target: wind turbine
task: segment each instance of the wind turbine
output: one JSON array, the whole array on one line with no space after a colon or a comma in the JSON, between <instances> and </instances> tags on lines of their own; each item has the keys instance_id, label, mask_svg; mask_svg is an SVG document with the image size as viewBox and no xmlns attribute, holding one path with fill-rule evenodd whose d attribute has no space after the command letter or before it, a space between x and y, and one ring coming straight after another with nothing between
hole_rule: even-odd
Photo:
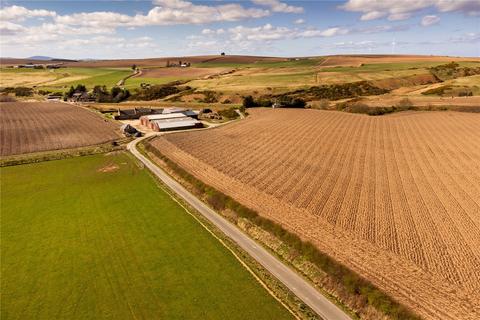
<instances>
[{"instance_id":1,"label":"wind turbine","mask_svg":"<svg viewBox=\"0 0 480 320\"><path fill-rule=\"evenodd\" d=\"M392 55L395 54L396 39L394 38L391 44L392 48L391 46L391 53Z\"/></svg>"}]
</instances>

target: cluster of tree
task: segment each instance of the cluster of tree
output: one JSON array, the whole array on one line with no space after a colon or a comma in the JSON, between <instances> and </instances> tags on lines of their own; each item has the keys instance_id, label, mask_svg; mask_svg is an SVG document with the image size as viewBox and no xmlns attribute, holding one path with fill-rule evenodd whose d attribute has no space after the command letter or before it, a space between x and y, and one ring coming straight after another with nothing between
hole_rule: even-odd
<instances>
[{"instance_id":1,"label":"cluster of tree","mask_svg":"<svg viewBox=\"0 0 480 320\"><path fill-rule=\"evenodd\" d=\"M372 116L377 116L397 112L411 110L418 110L418 108L414 106L411 100L407 98L403 98L394 105L387 107L371 107L363 103L362 103L360 99L353 99L349 101L337 104L336 109L342 111L353 113L359 113L366 114Z\"/></svg>"},{"instance_id":2,"label":"cluster of tree","mask_svg":"<svg viewBox=\"0 0 480 320\"><path fill-rule=\"evenodd\" d=\"M375 95L379 95L384 94L389 92L389 90L377 87L373 85L367 81L361 81L357 82L341 84L324 85L311 87L307 89L298 90L292 93L295 95L300 95L304 97L308 100L317 100L321 99L336 100L358 97L358 96Z\"/></svg>"},{"instance_id":3,"label":"cluster of tree","mask_svg":"<svg viewBox=\"0 0 480 320\"><path fill-rule=\"evenodd\" d=\"M34 92L32 88L26 87L6 87L1 90L1 94L2 93L6 95L11 94L15 94L15 96L23 96L21 97L28 96L32 96Z\"/></svg>"},{"instance_id":4,"label":"cluster of tree","mask_svg":"<svg viewBox=\"0 0 480 320\"><path fill-rule=\"evenodd\" d=\"M267 99L260 98L258 99L254 99L250 94L249 96L245 96L243 99L243 107L245 108L264 107L271 107L273 103L271 100Z\"/></svg>"},{"instance_id":5,"label":"cluster of tree","mask_svg":"<svg viewBox=\"0 0 480 320\"><path fill-rule=\"evenodd\" d=\"M115 86L108 90L106 86L102 86L98 85L94 87L92 91L89 93L85 85L79 84L75 87L71 86L69 90L65 93L64 98L65 99L71 98L76 93L88 93L88 94L89 98L93 98L96 102L111 103L111 102L116 103L126 100L130 97L130 92L126 89Z\"/></svg>"},{"instance_id":6,"label":"cluster of tree","mask_svg":"<svg viewBox=\"0 0 480 320\"><path fill-rule=\"evenodd\" d=\"M38 94L41 95L53 95L62 96L63 94L62 92L56 91L58 92L53 92L49 90L45 90L41 89L39 91L38 89Z\"/></svg>"},{"instance_id":7,"label":"cluster of tree","mask_svg":"<svg viewBox=\"0 0 480 320\"><path fill-rule=\"evenodd\" d=\"M116 86L111 88L109 92L105 86L100 86L98 85L94 87L91 95L95 98L96 102L101 102L105 103L112 102L117 103L125 100L130 97L130 93L127 89L121 88Z\"/></svg>"},{"instance_id":8,"label":"cluster of tree","mask_svg":"<svg viewBox=\"0 0 480 320\"><path fill-rule=\"evenodd\" d=\"M243 102L243 108L264 107L271 107L275 104L276 107L283 108L305 108L306 102L302 99L297 97L293 97L286 95L279 96L273 99L261 98L255 100L251 95L244 97Z\"/></svg>"},{"instance_id":9,"label":"cluster of tree","mask_svg":"<svg viewBox=\"0 0 480 320\"><path fill-rule=\"evenodd\" d=\"M156 85L148 87L137 89L133 95L132 94L132 99L137 100L146 100L144 101L161 99L170 95L175 94L182 91L175 85L167 84L165 85Z\"/></svg>"},{"instance_id":10,"label":"cluster of tree","mask_svg":"<svg viewBox=\"0 0 480 320\"><path fill-rule=\"evenodd\" d=\"M456 78L469 76L476 75L480 74L480 67L460 67L459 63L453 62L429 68L430 73L440 80L443 81Z\"/></svg>"},{"instance_id":11,"label":"cluster of tree","mask_svg":"<svg viewBox=\"0 0 480 320\"><path fill-rule=\"evenodd\" d=\"M76 87L72 86L71 86L67 92L66 91L64 97L66 98L70 98L76 93L82 93L87 92L87 90L86 86L78 83Z\"/></svg>"}]
</instances>

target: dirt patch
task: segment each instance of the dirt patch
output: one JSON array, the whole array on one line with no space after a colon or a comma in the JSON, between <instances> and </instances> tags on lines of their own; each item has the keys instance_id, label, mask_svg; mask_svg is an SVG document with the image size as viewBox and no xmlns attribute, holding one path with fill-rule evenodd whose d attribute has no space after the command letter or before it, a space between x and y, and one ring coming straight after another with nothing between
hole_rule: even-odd
<instances>
[{"instance_id":1,"label":"dirt patch","mask_svg":"<svg viewBox=\"0 0 480 320\"><path fill-rule=\"evenodd\" d=\"M119 168L120 167L116 164L110 164L97 170L97 172L107 173L110 172L117 171Z\"/></svg>"}]
</instances>

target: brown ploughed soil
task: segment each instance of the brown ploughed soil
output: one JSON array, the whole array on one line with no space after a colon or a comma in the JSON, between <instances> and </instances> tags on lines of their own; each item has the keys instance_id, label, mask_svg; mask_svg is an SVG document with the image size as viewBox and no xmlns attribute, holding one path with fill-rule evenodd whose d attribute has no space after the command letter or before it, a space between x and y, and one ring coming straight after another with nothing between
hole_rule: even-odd
<instances>
[{"instance_id":1,"label":"brown ploughed soil","mask_svg":"<svg viewBox=\"0 0 480 320\"><path fill-rule=\"evenodd\" d=\"M11 103L0 103L0 155L4 156L36 152L74 148L104 143L115 140L120 138L118 126L83 108L63 103L47 102L13 102Z\"/></svg>"},{"instance_id":2,"label":"brown ploughed soil","mask_svg":"<svg viewBox=\"0 0 480 320\"><path fill-rule=\"evenodd\" d=\"M252 109L248 119L210 130L170 134L158 138L151 143L168 157L205 182L315 244L318 248L360 274L426 319L480 319L480 196L480 115L457 112L410 112L378 117L329 111L282 109Z\"/></svg>"}]
</instances>

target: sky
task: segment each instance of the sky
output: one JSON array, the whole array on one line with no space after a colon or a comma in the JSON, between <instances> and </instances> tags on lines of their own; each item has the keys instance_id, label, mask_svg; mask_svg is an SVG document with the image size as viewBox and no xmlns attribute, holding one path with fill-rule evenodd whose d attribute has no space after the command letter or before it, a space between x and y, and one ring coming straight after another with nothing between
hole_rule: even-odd
<instances>
[{"instance_id":1,"label":"sky","mask_svg":"<svg viewBox=\"0 0 480 320\"><path fill-rule=\"evenodd\" d=\"M359 0L313 1L252 0L238 1L223 0L205 1L164 0L142 1L19 1L2 0L0 10L0 57L24 57L43 55L58 58L83 59L145 58L152 57L216 54L223 52L230 54L297 57L337 54L410 54L480 57L480 0Z\"/></svg>"}]
</instances>

